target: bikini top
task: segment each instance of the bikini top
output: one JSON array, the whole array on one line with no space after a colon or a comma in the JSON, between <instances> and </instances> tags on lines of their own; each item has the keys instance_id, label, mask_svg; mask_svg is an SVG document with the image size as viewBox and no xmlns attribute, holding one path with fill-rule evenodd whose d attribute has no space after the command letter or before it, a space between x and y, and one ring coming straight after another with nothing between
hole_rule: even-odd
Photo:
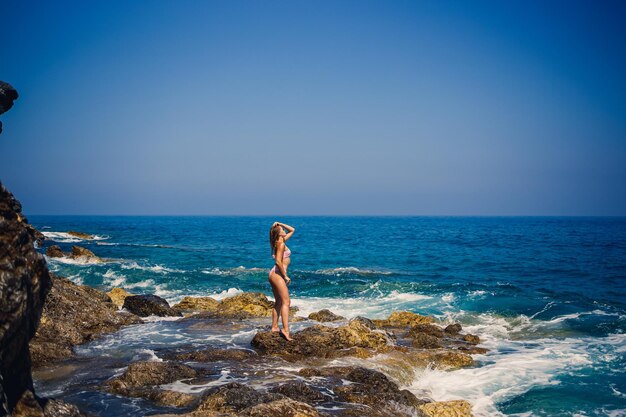
<instances>
[{"instance_id":1,"label":"bikini top","mask_svg":"<svg viewBox=\"0 0 626 417\"><path fill-rule=\"evenodd\" d=\"M290 250L286 245L285 248L283 252L283 259L285 258L289 258L291 254L291 252ZM274 258L277 256L274 254L271 256Z\"/></svg>"}]
</instances>

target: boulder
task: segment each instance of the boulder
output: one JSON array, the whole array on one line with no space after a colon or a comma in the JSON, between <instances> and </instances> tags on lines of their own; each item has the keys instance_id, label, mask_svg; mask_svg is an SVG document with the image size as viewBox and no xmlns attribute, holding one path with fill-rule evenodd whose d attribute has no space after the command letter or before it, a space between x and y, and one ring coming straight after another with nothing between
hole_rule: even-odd
<instances>
[{"instance_id":1,"label":"boulder","mask_svg":"<svg viewBox=\"0 0 626 417\"><path fill-rule=\"evenodd\" d=\"M86 233L75 231L68 231L67 234L77 237L81 239L89 240L93 240L94 238L94 236Z\"/></svg>"},{"instance_id":2,"label":"boulder","mask_svg":"<svg viewBox=\"0 0 626 417\"><path fill-rule=\"evenodd\" d=\"M227 412L237 412L247 408L255 406L259 404L273 401L284 398L281 394L265 393L257 391L249 386L234 382L232 382L209 391L202 400L196 411L209 410Z\"/></svg>"},{"instance_id":3,"label":"boulder","mask_svg":"<svg viewBox=\"0 0 626 417\"><path fill-rule=\"evenodd\" d=\"M424 316L410 312L406 311L399 312L395 310L387 319L383 320L372 320L376 325L380 327L403 327L407 326L411 327L417 324L426 324L434 322L434 318L428 316Z\"/></svg>"},{"instance_id":4,"label":"boulder","mask_svg":"<svg viewBox=\"0 0 626 417\"><path fill-rule=\"evenodd\" d=\"M33 340L30 344L30 349L35 366L41 366L56 360L72 356L72 347L90 341L103 334L113 332L125 325L142 323L141 319L134 315L120 312L105 293L87 286L78 285L65 278L53 276L52 283L52 288L45 302L40 325Z\"/></svg>"},{"instance_id":5,"label":"boulder","mask_svg":"<svg viewBox=\"0 0 626 417\"><path fill-rule=\"evenodd\" d=\"M214 308L212 301L197 301L191 297L190 304L185 303L183 306L199 303L204 303L208 309L186 318L186 320L225 319L231 319L240 320L254 318L271 317L274 303L261 293L244 292L224 299ZM293 317L298 310L297 307L290 307L290 316ZM180 311L185 309L177 305L176 309ZM210 299L209 297L201 297Z\"/></svg>"},{"instance_id":6,"label":"boulder","mask_svg":"<svg viewBox=\"0 0 626 417\"><path fill-rule=\"evenodd\" d=\"M341 320L345 319L344 317L337 315L333 313L329 310L328 309L325 309L309 314L308 318L319 322L329 322Z\"/></svg>"},{"instance_id":7,"label":"boulder","mask_svg":"<svg viewBox=\"0 0 626 417\"><path fill-rule=\"evenodd\" d=\"M0 114L1 114L9 110L13 106L13 102L18 98L18 94L16 90L9 84L0 80ZM0 134L2 131L2 124L0 121Z\"/></svg>"},{"instance_id":8,"label":"boulder","mask_svg":"<svg viewBox=\"0 0 626 417\"><path fill-rule=\"evenodd\" d=\"M66 256L66 254L62 251L60 247L56 245L53 245L48 247L46 251L46 255L49 257L58 258Z\"/></svg>"},{"instance_id":9,"label":"boulder","mask_svg":"<svg viewBox=\"0 0 626 417\"><path fill-rule=\"evenodd\" d=\"M90 250L83 247L74 245L72 248L71 253L71 257L75 258L80 257L84 257L93 258L97 256L91 251Z\"/></svg>"},{"instance_id":10,"label":"boulder","mask_svg":"<svg viewBox=\"0 0 626 417\"><path fill-rule=\"evenodd\" d=\"M106 385L114 392L126 395L129 390L133 388L137 388L162 385L174 382L180 380L195 378L199 375L197 370L189 366L180 363L172 362L143 361L130 364L122 375L107 381Z\"/></svg>"},{"instance_id":11,"label":"boulder","mask_svg":"<svg viewBox=\"0 0 626 417\"><path fill-rule=\"evenodd\" d=\"M415 333L411 336L412 342L412 346L421 349L433 349L442 348L443 344L441 338L436 337L425 333Z\"/></svg>"},{"instance_id":12,"label":"boulder","mask_svg":"<svg viewBox=\"0 0 626 417\"><path fill-rule=\"evenodd\" d=\"M185 296L182 301L172 307L172 308L183 311L214 311L218 309L220 302L210 297L195 297Z\"/></svg>"},{"instance_id":13,"label":"boulder","mask_svg":"<svg viewBox=\"0 0 626 417\"><path fill-rule=\"evenodd\" d=\"M0 376L0 409L12 412L20 398L28 392L32 395L33 387L31 372L31 358L28 347L29 342L35 334L43 309L45 300L51 286L51 279L43 256L35 250L33 230L21 212L22 206L0 182ZM0 97L4 97L5 89L6 83L0 83ZM5 100L1 105L5 110L10 107Z\"/></svg>"},{"instance_id":14,"label":"boulder","mask_svg":"<svg viewBox=\"0 0 626 417\"><path fill-rule=\"evenodd\" d=\"M301 381L287 381L289 382L282 383L268 390L273 393L281 394L294 400L314 405L313 404L330 401L333 399L329 396Z\"/></svg>"},{"instance_id":15,"label":"boulder","mask_svg":"<svg viewBox=\"0 0 626 417\"><path fill-rule=\"evenodd\" d=\"M180 312L175 310L170 307L168 302L164 299L155 295L134 295L132 296L128 296L124 299L123 308L141 317L145 317L153 315L160 316L181 316Z\"/></svg>"},{"instance_id":16,"label":"boulder","mask_svg":"<svg viewBox=\"0 0 626 417\"><path fill-rule=\"evenodd\" d=\"M277 333L265 331L258 332L254 337L251 343L261 354L268 354L280 356L289 361L294 361L310 357L317 358L330 358L342 356L353 355L359 352L356 348L371 349L379 351L383 351L391 345L391 341L386 333L379 331L372 330L357 319L350 321L348 325L335 328L322 325L314 325L293 334L293 340L288 342Z\"/></svg>"},{"instance_id":17,"label":"boulder","mask_svg":"<svg viewBox=\"0 0 626 417\"><path fill-rule=\"evenodd\" d=\"M118 307L118 309L122 308L124 303L125 298L129 296L132 296L134 294L129 293L125 290L124 289L115 287L110 291L106 293L109 297L111 299L112 303Z\"/></svg>"},{"instance_id":18,"label":"boulder","mask_svg":"<svg viewBox=\"0 0 626 417\"><path fill-rule=\"evenodd\" d=\"M458 323L448 325L445 329L445 333L451 335L458 335L462 330L462 326Z\"/></svg>"},{"instance_id":19,"label":"boulder","mask_svg":"<svg viewBox=\"0 0 626 417\"><path fill-rule=\"evenodd\" d=\"M470 334L467 334L463 336L463 340L468 343L471 344L475 345L480 343L480 339L478 336Z\"/></svg>"},{"instance_id":20,"label":"boulder","mask_svg":"<svg viewBox=\"0 0 626 417\"><path fill-rule=\"evenodd\" d=\"M421 405L419 409L424 417L472 417L471 406L466 400L454 400L453 401L437 402L433 402Z\"/></svg>"},{"instance_id":21,"label":"boulder","mask_svg":"<svg viewBox=\"0 0 626 417\"><path fill-rule=\"evenodd\" d=\"M417 324L412 326L408 333L408 337L412 338L419 334L425 334L437 338L444 338L444 330L440 327L436 325L430 324Z\"/></svg>"},{"instance_id":22,"label":"boulder","mask_svg":"<svg viewBox=\"0 0 626 417\"><path fill-rule=\"evenodd\" d=\"M279 400L260 404L244 410L240 415L243 417L268 417L272 416L289 417L321 417L320 413L310 405L287 398Z\"/></svg>"},{"instance_id":23,"label":"boulder","mask_svg":"<svg viewBox=\"0 0 626 417\"><path fill-rule=\"evenodd\" d=\"M381 372L363 367L330 367L326 368L305 368L299 371L299 375L309 378L314 377L322 377L330 380L330 388L337 396L340 401L369 405L381 409L387 407L392 408L397 404L409 407L415 407L425 403L407 390L400 390L397 385ZM344 380L350 381L350 384L345 384Z\"/></svg>"}]
</instances>

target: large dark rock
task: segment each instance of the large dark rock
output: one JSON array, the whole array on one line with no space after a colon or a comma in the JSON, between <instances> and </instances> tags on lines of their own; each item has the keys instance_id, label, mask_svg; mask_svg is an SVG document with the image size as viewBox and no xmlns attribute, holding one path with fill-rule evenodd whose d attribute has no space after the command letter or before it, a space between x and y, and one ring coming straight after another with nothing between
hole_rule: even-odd
<instances>
[{"instance_id":1,"label":"large dark rock","mask_svg":"<svg viewBox=\"0 0 626 417\"><path fill-rule=\"evenodd\" d=\"M13 105L13 102L18 98L18 94L16 90L9 84L3 81L0 81L0 114L4 113L10 109ZM2 131L2 124L0 121L0 134Z\"/></svg>"},{"instance_id":2,"label":"large dark rock","mask_svg":"<svg viewBox=\"0 0 626 417\"><path fill-rule=\"evenodd\" d=\"M0 184L0 372L1 376L0 389L0 415L12 411L21 397L28 391L33 391L31 372L31 359L28 346L29 341L35 334L43 308L46 295L50 289L51 281L44 258L35 250L33 230L21 212L21 204ZM5 82L0 87L0 96L6 96ZM0 105L5 112L10 106L4 101Z\"/></svg>"},{"instance_id":3,"label":"large dark rock","mask_svg":"<svg viewBox=\"0 0 626 417\"><path fill-rule=\"evenodd\" d=\"M202 372L186 365L174 362L137 362L130 365L122 375L106 382L104 389L113 393L131 397L143 397L161 405L177 407L186 407L198 401L197 397L190 394L161 389L160 385L166 384L180 380L188 380L202 375Z\"/></svg>"},{"instance_id":4,"label":"large dark rock","mask_svg":"<svg viewBox=\"0 0 626 417\"><path fill-rule=\"evenodd\" d=\"M282 383L268 390L273 393L281 394L294 400L314 405L314 404L333 400L330 396L325 394L301 381L287 381L289 382Z\"/></svg>"},{"instance_id":5,"label":"large dark rock","mask_svg":"<svg viewBox=\"0 0 626 417\"><path fill-rule=\"evenodd\" d=\"M381 372L361 367L331 367L327 368L305 368L299 371L300 375L306 377L324 377L330 382L334 394L338 396L339 400L352 403L356 403L374 406L380 409L387 407L393 408L394 404L399 404L408 407L416 407L424 403L408 390L400 390L397 385ZM345 385L344 380L353 382Z\"/></svg>"},{"instance_id":6,"label":"large dark rock","mask_svg":"<svg viewBox=\"0 0 626 417\"><path fill-rule=\"evenodd\" d=\"M284 398L282 395L278 394L260 392L248 386L239 383L233 382L221 386L208 392L203 399L197 410L210 410L226 412L236 412L262 403L266 403Z\"/></svg>"},{"instance_id":7,"label":"large dark rock","mask_svg":"<svg viewBox=\"0 0 626 417\"><path fill-rule=\"evenodd\" d=\"M180 312L171 308L168 302L164 299L155 295L133 295L125 298L124 301L123 308L138 316L145 317L153 315L160 316L181 316Z\"/></svg>"},{"instance_id":8,"label":"large dark rock","mask_svg":"<svg viewBox=\"0 0 626 417\"><path fill-rule=\"evenodd\" d=\"M134 315L123 312L119 312L106 293L87 286L78 285L65 278L53 276L53 286L45 302L41 322L35 337L29 345L35 366L41 366L56 360L72 356L72 347L94 339L100 335L118 330L122 326L130 324L142 323L141 319Z\"/></svg>"}]
</instances>

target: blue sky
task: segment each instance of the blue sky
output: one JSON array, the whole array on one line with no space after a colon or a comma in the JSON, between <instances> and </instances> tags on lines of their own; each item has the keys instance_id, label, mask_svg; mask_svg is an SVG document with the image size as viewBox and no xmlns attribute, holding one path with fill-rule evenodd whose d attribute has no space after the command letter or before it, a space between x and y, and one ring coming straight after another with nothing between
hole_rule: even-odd
<instances>
[{"instance_id":1,"label":"blue sky","mask_svg":"<svg viewBox=\"0 0 626 417\"><path fill-rule=\"evenodd\" d=\"M587 2L340 1L151 1L2 2L0 78L14 85L21 95L12 110L1 116L5 128L0 138L0 179L21 199L27 214L71 214L516 215L626 215L626 3L619 1Z\"/></svg>"}]
</instances>

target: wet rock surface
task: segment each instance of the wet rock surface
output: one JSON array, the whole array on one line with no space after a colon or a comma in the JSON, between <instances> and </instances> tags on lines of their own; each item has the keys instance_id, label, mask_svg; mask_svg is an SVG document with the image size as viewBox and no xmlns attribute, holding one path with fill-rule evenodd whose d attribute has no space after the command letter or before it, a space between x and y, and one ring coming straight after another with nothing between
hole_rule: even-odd
<instances>
[{"instance_id":1,"label":"wet rock surface","mask_svg":"<svg viewBox=\"0 0 626 417\"><path fill-rule=\"evenodd\" d=\"M434 402L422 405L419 408L424 417L472 417L471 406L467 401L461 400L454 400L456 401Z\"/></svg>"},{"instance_id":2,"label":"wet rock surface","mask_svg":"<svg viewBox=\"0 0 626 417\"><path fill-rule=\"evenodd\" d=\"M169 316L181 316L180 312L171 308L168 302L164 299L155 295L135 295L131 296L128 296L124 298L123 308L136 315L141 317L145 317L153 315L162 317Z\"/></svg>"},{"instance_id":3,"label":"wet rock surface","mask_svg":"<svg viewBox=\"0 0 626 417\"><path fill-rule=\"evenodd\" d=\"M143 323L140 318L131 314L120 312L105 293L87 286L78 285L65 278L53 276L52 281L52 288L45 302L40 324L35 336L30 344L30 349L34 366L41 366L56 360L71 356L73 347L92 340L103 334L113 332L125 325Z\"/></svg>"},{"instance_id":4,"label":"wet rock surface","mask_svg":"<svg viewBox=\"0 0 626 417\"><path fill-rule=\"evenodd\" d=\"M205 362L228 361L242 361L257 356L257 354L251 350L237 349L211 348L204 348L206 349L193 350L185 352L166 352L160 353L160 358L183 361Z\"/></svg>"}]
</instances>

